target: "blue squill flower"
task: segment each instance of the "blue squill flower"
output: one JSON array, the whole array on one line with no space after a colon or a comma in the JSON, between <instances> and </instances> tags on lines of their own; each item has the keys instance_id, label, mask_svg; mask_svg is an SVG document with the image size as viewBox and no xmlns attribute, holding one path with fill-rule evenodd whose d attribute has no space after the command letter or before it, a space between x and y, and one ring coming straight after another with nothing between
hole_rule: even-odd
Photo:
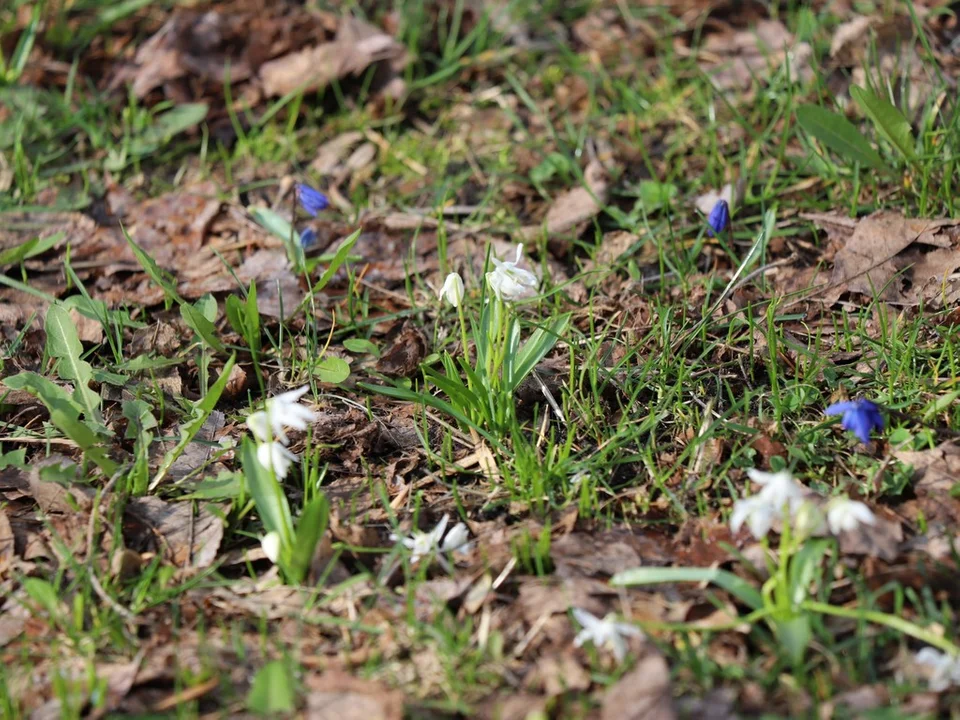
<instances>
[{"instance_id":1,"label":"blue squill flower","mask_svg":"<svg viewBox=\"0 0 960 720\"><path fill-rule=\"evenodd\" d=\"M306 184L298 183L296 186L296 195L300 204L307 213L313 217L317 216L319 212L329 207L329 200L326 195Z\"/></svg>"},{"instance_id":2,"label":"blue squill flower","mask_svg":"<svg viewBox=\"0 0 960 720\"><path fill-rule=\"evenodd\" d=\"M729 206L726 200L720 198L715 204L708 215L707 222L708 226L707 231L711 236L723 232L729 224L730 218Z\"/></svg>"},{"instance_id":3,"label":"blue squill flower","mask_svg":"<svg viewBox=\"0 0 960 720\"><path fill-rule=\"evenodd\" d=\"M307 249L313 246L317 241L317 233L311 228L305 228L300 234L300 244L302 248Z\"/></svg>"},{"instance_id":4,"label":"blue squill flower","mask_svg":"<svg viewBox=\"0 0 960 720\"><path fill-rule=\"evenodd\" d=\"M882 430L884 426L884 419L877 405L866 399L841 402L831 405L824 411L827 416L842 415L841 424L844 429L852 431L861 442L865 444L869 443L871 431L875 429Z\"/></svg>"}]
</instances>

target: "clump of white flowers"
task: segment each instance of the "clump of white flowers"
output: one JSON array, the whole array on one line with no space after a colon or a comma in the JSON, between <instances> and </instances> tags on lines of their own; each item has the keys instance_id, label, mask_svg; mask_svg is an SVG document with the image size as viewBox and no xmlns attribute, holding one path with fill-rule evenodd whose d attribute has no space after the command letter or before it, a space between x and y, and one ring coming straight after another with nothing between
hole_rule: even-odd
<instances>
[{"instance_id":1,"label":"clump of white flowers","mask_svg":"<svg viewBox=\"0 0 960 720\"><path fill-rule=\"evenodd\" d=\"M444 536L450 518L445 514L433 530L426 532L415 531L410 535L405 537L394 534L390 536L391 540L411 551L410 561L416 564L421 558L455 551L466 552L469 546L468 542L469 532L467 526L463 523L458 523Z\"/></svg>"},{"instance_id":2,"label":"clump of white flowers","mask_svg":"<svg viewBox=\"0 0 960 720\"><path fill-rule=\"evenodd\" d=\"M245 422L258 443L257 452L257 459L263 467L274 472L277 478L281 480L285 478L292 464L298 461L299 457L288 449L289 440L285 429L304 431L316 418L315 413L299 403L300 398L309 390L309 386L304 386L299 389L280 394L267 400L264 409L250 414Z\"/></svg>"},{"instance_id":3,"label":"clump of white flowers","mask_svg":"<svg viewBox=\"0 0 960 720\"><path fill-rule=\"evenodd\" d=\"M736 501L730 519L731 530L736 534L745 523L756 540L766 536L776 521L790 520L805 536L824 531L824 519L822 511L811 499L811 493L796 481L789 471L770 473L752 469L746 471L752 481L763 487L756 493ZM852 500L845 496L839 496L826 503L826 525L834 536L857 529L860 525L873 525L876 521L874 514L864 503Z\"/></svg>"},{"instance_id":4,"label":"clump of white flowers","mask_svg":"<svg viewBox=\"0 0 960 720\"><path fill-rule=\"evenodd\" d=\"M613 614L609 614L601 620L587 611L579 608L572 608L572 614L582 628L575 638L574 644L577 648L589 641L597 648L606 648L610 650L618 662L622 662L627 655L627 637L642 637L643 633L640 629L630 624L618 622Z\"/></svg>"},{"instance_id":5,"label":"clump of white flowers","mask_svg":"<svg viewBox=\"0 0 960 720\"><path fill-rule=\"evenodd\" d=\"M487 282L497 298L504 302L513 302L535 296L539 285L539 279L531 272L519 267L522 257L523 244L518 244L515 261L502 261L494 257L490 257L496 269L487 273L485 277Z\"/></svg>"}]
</instances>

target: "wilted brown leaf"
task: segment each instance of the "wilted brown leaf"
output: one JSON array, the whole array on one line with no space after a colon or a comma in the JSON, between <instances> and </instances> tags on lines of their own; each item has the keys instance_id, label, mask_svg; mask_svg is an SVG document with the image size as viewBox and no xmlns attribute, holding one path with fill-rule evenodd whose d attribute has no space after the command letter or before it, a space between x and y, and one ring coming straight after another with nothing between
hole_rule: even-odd
<instances>
[{"instance_id":1,"label":"wilted brown leaf","mask_svg":"<svg viewBox=\"0 0 960 720\"><path fill-rule=\"evenodd\" d=\"M669 669L665 660L661 655L651 651L639 660L635 667L604 693L601 715L601 720L671 720L676 717L671 695Z\"/></svg>"},{"instance_id":2,"label":"wilted brown leaf","mask_svg":"<svg viewBox=\"0 0 960 720\"><path fill-rule=\"evenodd\" d=\"M763 81L774 71L787 64L791 77L809 81L813 76L809 63L812 56L812 48L808 43L795 41L794 37L779 20L762 20L751 29L710 35L704 43L701 66L710 77L714 85L721 91L748 91L755 79Z\"/></svg>"},{"instance_id":3,"label":"wilted brown leaf","mask_svg":"<svg viewBox=\"0 0 960 720\"><path fill-rule=\"evenodd\" d=\"M7 569L13 562L15 558L15 546L13 530L4 508L0 505L0 578L2 578Z\"/></svg>"},{"instance_id":4,"label":"wilted brown leaf","mask_svg":"<svg viewBox=\"0 0 960 720\"><path fill-rule=\"evenodd\" d=\"M942 498L949 497L951 489L960 481L960 446L951 441L947 441L932 449L919 451L898 451L893 454L901 462L914 468L913 487L918 495L929 495Z\"/></svg>"},{"instance_id":5,"label":"wilted brown leaf","mask_svg":"<svg viewBox=\"0 0 960 720\"><path fill-rule=\"evenodd\" d=\"M410 377L418 371L420 364L428 352L427 340L425 334L415 325L407 323L403 327L391 346L385 351L379 359L376 366L377 371L392 377Z\"/></svg>"},{"instance_id":6,"label":"wilted brown leaf","mask_svg":"<svg viewBox=\"0 0 960 720\"><path fill-rule=\"evenodd\" d=\"M873 525L859 524L855 530L842 532L839 538L840 549L843 553L853 555L863 555L880 558L888 562L893 562L898 558L903 537L902 527L900 521L887 519L877 514Z\"/></svg>"},{"instance_id":7,"label":"wilted brown leaf","mask_svg":"<svg viewBox=\"0 0 960 720\"><path fill-rule=\"evenodd\" d=\"M542 224L523 228L520 233L520 237L526 240L534 239L544 232L549 237L574 230L583 223L595 217L606 204L609 198L609 185L610 179L608 171L600 161L595 159L588 164L584 171L585 185L571 189L556 197L549 208Z\"/></svg>"},{"instance_id":8,"label":"wilted brown leaf","mask_svg":"<svg viewBox=\"0 0 960 720\"><path fill-rule=\"evenodd\" d=\"M311 675L306 678L306 708L305 719L310 720L403 720L403 694L398 691L390 691L380 684L360 679L340 671L328 671L318 675Z\"/></svg>"},{"instance_id":9,"label":"wilted brown leaf","mask_svg":"<svg viewBox=\"0 0 960 720\"><path fill-rule=\"evenodd\" d=\"M169 503L157 497L149 496L134 499L128 502L125 509L127 515L140 523L143 527L133 533L135 540L150 539L170 562L181 568L206 568L214 562L224 533L223 520L202 507L195 513L191 502Z\"/></svg>"}]
</instances>

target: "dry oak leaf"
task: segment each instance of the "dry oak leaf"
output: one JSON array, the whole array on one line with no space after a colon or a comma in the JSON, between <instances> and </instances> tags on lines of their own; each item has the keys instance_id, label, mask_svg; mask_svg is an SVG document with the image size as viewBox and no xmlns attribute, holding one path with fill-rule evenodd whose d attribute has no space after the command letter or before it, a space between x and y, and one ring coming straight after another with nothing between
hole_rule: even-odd
<instances>
[{"instance_id":1,"label":"dry oak leaf","mask_svg":"<svg viewBox=\"0 0 960 720\"><path fill-rule=\"evenodd\" d=\"M950 277L954 270L960 268L960 220L942 219L911 219L894 212L880 211L857 221L852 233L834 257L834 267L830 282L832 301L845 291L873 296L878 293L885 300L902 304L917 304L922 300L935 303L940 299L960 297L960 278ZM937 248L931 252L920 247ZM947 297L940 298L944 291Z\"/></svg>"},{"instance_id":2,"label":"dry oak leaf","mask_svg":"<svg viewBox=\"0 0 960 720\"><path fill-rule=\"evenodd\" d=\"M127 503L125 510L126 515L143 524L145 528L153 533L160 550L169 561L181 568L206 568L214 562L224 533L224 524L221 518L201 507L195 516L191 502L169 503L157 497L148 496L134 499Z\"/></svg>"},{"instance_id":3,"label":"dry oak leaf","mask_svg":"<svg viewBox=\"0 0 960 720\"><path fill-rule=\"evenodd\" d=\"M673 704L671 694L669 669L664 658L655 652L650 652L640 659L635 667L604 693L601 715L601 720L672 720L677 717Z\"/></svg>"},{"instance_id":4,"label":"dry oak leaf","mask_svg":"<svg viewBox=\"0 0 960 720\"><path fill-rule=\"evenodd\" d=\"M913 482L916 493L921 496L926 495L948 497L951 490L960 480L960 447L949 440L932 449L920 451L901 451L893 453L897 460L914 468Z\"/></svg>"},{"instance_id":5,"label":"dry oak leaf","mask_svg":"<svg viewBox=\"0 0 960 720\"><path fill-rule=\"evenodd\" d=\"M343 19L333 42L294 52L263 64L259 72L265 94L269 96L282 96L297 90L310 91L325 87L335 80L359 74L374 63L387 62L393 71L401 70L407 63L407 55L403 45L377 28L361 20L349 16Z\"/></svg>"},{"instance_id":6,"label":"dry oak leaf","mask_svg":"<svg viewBox=\"0 0 960 720\"><path fill-rule=\"evenodd\" d=\"M403 694L399 691L390 691L380 684L356 678L341 671L328 671L318 675L308 676L305 681L307 691L305 720L403 720Z\"/></svg>"},{"instance_id":7,"label":"dry oak leaf","mask_svg":"<svg viewBox=\"0 0 960 720\"><path fill-rule=\"evenodd\" d=\"M544 232L549 236L560 234L576 229L579 225L595 217L609 201L609 191L610 177L608 171L600 161L595 159L588 164L584 171L584 185L571 189L556 197L547 212L542 224L522 228L519 234L520 238L526 240L534 239Z\"/></svg>"}]
</instances>

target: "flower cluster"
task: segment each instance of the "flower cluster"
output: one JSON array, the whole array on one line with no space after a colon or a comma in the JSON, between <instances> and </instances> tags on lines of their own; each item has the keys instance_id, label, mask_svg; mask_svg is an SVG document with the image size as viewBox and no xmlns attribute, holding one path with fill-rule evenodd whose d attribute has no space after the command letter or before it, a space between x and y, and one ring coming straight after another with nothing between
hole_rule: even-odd
<instances>
[{"instance_id":1,"label":"flower cluster","mask_svg":"<svg viewBox=\"0 0 960 720\"><path fill-rule=\"evenodd\" d=\"M445 514L434 529L428 532L415 531L410 535L405 537L394 534L390 536L391 540L404 547L411 552L410 562L417 563L421 558L432 556L438 553L447 553L456 551L467 552L469 547L468 541L469 533L467 526L463 522L458 523L443 537L450 518Z\"/></svg>"},{"instance_id":2,"label":"flower cluster","mask_svg":"<svg viewBox=\"0 0 960 720\"><path fill-rule=\"evenodd\" d=\"M788 520L807 535L822 532L824 528L824 519L818 507L809 497L808 490L798 483L789 471L769 473L751 469L747 471L751 480L763 487L759 492L736 502L730 520L731 530L736 534L745 523L756 540L765 537L773 526L774 522ZM842 496L834 498L827 503L826 524L832 534L838 535L845 531L855 530L860 524L871 525L877 520L871 510L863 503Z\"/></svg>"},{"instance_id":3,"label":"flower cluster","mask_svg":"<svg viewBox=\"0 0 960 720\"><path fill-rule=\"evenodd\" d=\"M258 460L263 467L274 472L278 479L284 479L293 463L298 461L298 456L288 449L289 439L286 433L287 428L303 431L316 419L315 413L299 403L300 398L309 390L309 386L304 386L299 389L280 394L267 400L264 409L250 414L246 420L246 424L258 442L257 453Z\"/></svg>"},{"instance_id":4,"label":"flower cluster","mask_svg":"<svg viewBox=\"0 0 960 720\"><path fill-rule=\"evenodd\" d=\"M515 302L533 297L537 294L539 283L537 276L530 271L519 267L522 260L523 245L518 243L515 261L502 261L495 257L490 258L495 269L486 273L485 280L494 294L501 302ZM438 294L439 298L448 302L455 308L459 306L464 296L464 281L458 273L450 273Z\"/></svg>"}]
</instances>

